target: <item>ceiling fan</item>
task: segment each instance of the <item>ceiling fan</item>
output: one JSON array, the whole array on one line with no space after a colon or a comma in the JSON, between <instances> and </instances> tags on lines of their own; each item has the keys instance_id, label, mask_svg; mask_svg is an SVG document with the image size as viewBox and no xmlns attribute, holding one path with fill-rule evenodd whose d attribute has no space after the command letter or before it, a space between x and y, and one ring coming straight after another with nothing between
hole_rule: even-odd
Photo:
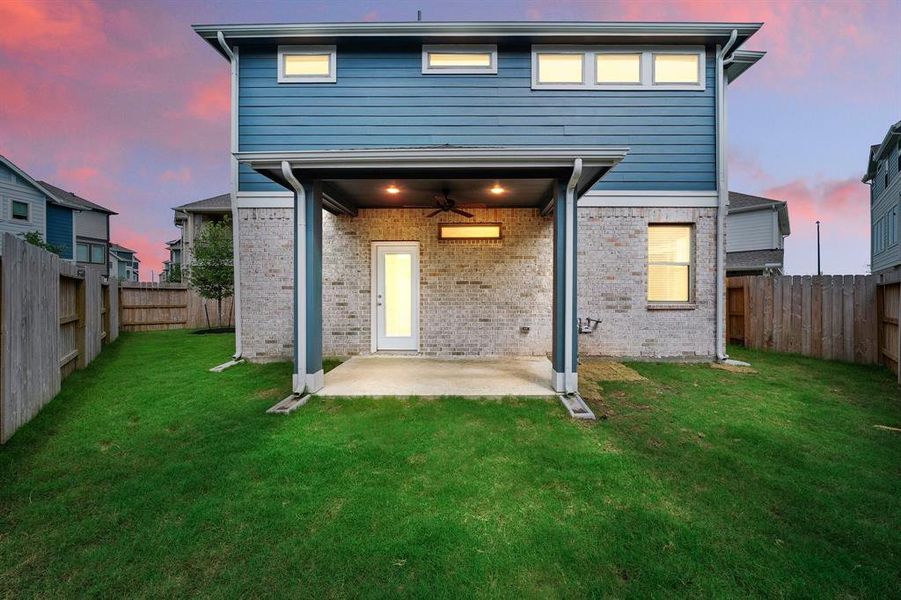
<instances>
[{"instance_id":1,"label":"ceiling fan","mask_svg":"<svg viewBox=\"0 0 901 600\"><path fill-rule=\"evenodd\" d=\"M474 218L473 214L458 208L456 201L449 197L448 193L444 192L443 194L434 196L436 209L425 217L430 218L445 212L451 212L467 218ZM417 204L416 206L405 206L408 208L428 208ZM477 207L482 205L467 205L467 207Z\"/></svg>"}]
</instances>

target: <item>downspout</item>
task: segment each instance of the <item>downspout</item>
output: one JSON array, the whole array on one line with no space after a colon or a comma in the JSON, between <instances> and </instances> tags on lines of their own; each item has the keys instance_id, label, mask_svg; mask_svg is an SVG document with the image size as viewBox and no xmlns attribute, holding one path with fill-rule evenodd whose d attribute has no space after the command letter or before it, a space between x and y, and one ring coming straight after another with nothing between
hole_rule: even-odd
<instances>
[{"instance_id":1,"label":"downspout","mask_svg":"<svg viewBox=\"0 0 901 600\"><path fill-rule=\"evenodd\" d=\"M295 283L294 287L295 301L294 330L295 368L296 372L293 383L293 390L295 394L302 394L306 386L306 232L306 193L304 187L294 175L290 165L287 161L281 161L281 167L282 175L295 192Z\"/></svg>"},{"instance_id":2,"label":"downspout","mask_svg":"<svg viewBox=\"0 0 901 600\"><path fill-rule=\"evenodd\" d=\"M577 382L573 376L575 372L573 358L573 331L575 323L573 285L575 274L574 263L576 247L574 241L576 213L575 189L581 177L583 164L582 158L575 158L572 174L566 187L565 203L566 219L565 235L566 239L565 262L565 288L564 299L565 303L564 312L565 323L564 338L564 391L568 394L577 392Z\"/></svg>"},{"instance_id":3,"label":"downspout","mask_svg":"<svg viewBox=\"0 0 901 600\"><path fill-rule=\"evenodd\" d=\"M728 208L728 174L725 162L726 134L726 101L725 97L727 83L725 79L724 65L732 61L731 57L726 62L725 57L737 40L737 30L733 30L725 46L717 49L716 66L716 94L717 108L716 129L717 147L716 151L718 200L716 220L716 287L715 318L715 356L717 361L721 362L728 359L725 347L725 273L726 269L725 242L725 221Z\"/></svg>"},{"instance_id":4,"label":"downspout","mask_svg":"<svg viewBox=\"0 0 901 600\"><path fill-rule=\"evenodd\" d=\"M231 134L230 146L231 150L231 191L230 198L232 219L233 265L233 312L235 320L235 350L233 360L241 359L243 353L242 332L241 290L239 232L239 219L237 203L238 168L234 155L238 150L238 71L239 67L237 53L230 48L222 31L217 31L217 38L219 45L230 61L231 71ZM186 259L185 244L182 242L182 264Z\"/></svg>"}]
</instances>

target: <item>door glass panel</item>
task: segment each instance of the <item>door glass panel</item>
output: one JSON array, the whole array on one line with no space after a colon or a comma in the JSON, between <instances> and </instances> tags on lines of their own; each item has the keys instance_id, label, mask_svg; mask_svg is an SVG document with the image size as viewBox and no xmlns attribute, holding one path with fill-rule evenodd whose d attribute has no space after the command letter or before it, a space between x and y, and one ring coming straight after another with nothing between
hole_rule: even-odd
<instances>
[{"instance_id":1,"label":"door glass panel","mask_svg":"<svg viewBox=\"0 0 901 600\"><path fill-rule=\"evenodd\" d=\"M389 337L409 337L412 333L413 312L412 307L412 255L408 253L391 253L384 256L384 295L385 335Z\"/></svg>"}]
</instances>

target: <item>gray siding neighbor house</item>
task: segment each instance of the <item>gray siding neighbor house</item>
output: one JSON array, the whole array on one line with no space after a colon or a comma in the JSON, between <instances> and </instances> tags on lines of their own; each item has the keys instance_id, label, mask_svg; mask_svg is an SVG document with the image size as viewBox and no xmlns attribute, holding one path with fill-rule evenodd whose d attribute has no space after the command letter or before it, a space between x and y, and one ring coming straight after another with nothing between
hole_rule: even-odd
<instances>
[{"instance_id":1,"label":"gray siding neighbor house","mask_svg":"<svg viewBox=\"0 0 901 600\"><path fill-rule=\"evenodd\" d=\"M110 244L110 217L117 214L111 210L63 189L43 181L39 182L57 197L65 199L69 203L79 208L75 216L75 247L77 264L86 268L96 270L107 276L116 276L109 271L108 256Z\"/></svg>"},{"instance_id":2,"label":"gray siding neighbor house","mask_svg":"<svg viewBox=\"0 0 901 600\"><path fill-rule=\"evenodd\" d=\"M236 280L236 357L257 361L294 359L294 392L315 392L323 387L322 355L391 353L452 357L495 356L551 356L548 388L565 394L577 391L579 354L659 359L706 360L726 358L724 324L727 189L725 119L728 85L764 55L741 48L761 23L453 22L199 25L193 29L231 64L233 184L228 199L234 225ZM582 327L588 318L600 320L596 328Z\"/></svg>"},{"instance_id":3,"label":"gray siding neighbor house","mask_svg":"<svg viewBox=\"0 0 901 600\"><path fill-rule=\"evenodd\" d=\"M57 195L48 187L37 181L6 158L0 155L0 233L8 232L21 237L31 232L37 232L43 240L57 249L61 258L73 261L75 247L74 222L78 206Z\"/></svg>"},{"instance_id":4,"label":"gray siding neighbor house","mask_svg":"<svg viewBox=\"0 0 901 600\"><path fill-rule=\"evenodd\" d=\"M901 246L899 246L899 230L901 215L901 120L890 127L881 143L870 148L867 172L862 181L870 185L871 245L871 272L883 275L893 282L901 278Z\"/></svg>"},{"instance_id":5,"label":"gray siding neighbor house","mask_svg":"<svg viewBox=\"0 0 901 600\"><path fill-rule=\"evenodd\" d=\"M784 238L790 235L789 215L786 202L734 192L729 192L730 205L726 222L727 276L754 275L781 275L784 271Z\"/></svg>"},{"instance_id":6,"label":"gray siding neighbor house","mask_svg":"<svg viewBox=\"0 0 901 600\"><path fill-rule=\"evenodd\" d=\"M166 243L170 250L170 261L175 261L182 266L191 264L192 253L195 239L202 229L204 225L210 222L219 222L231 215L231 193L226 193L196 201L173 208L175 225L182 231L177 247L171 242Z\"/></svg>"},{"instance_id":7,"label":"gray siding neighbor house","mask_svg":"<svg viewBox=\"0 0 901 600\"><path fill-rule=\"evenodd\" d=\"M115 277L122 281L128 281L137 282L140 278L140 261L136 254L136 251L112 242L109 247L109 273L111 277Z\"/></svg>"}]
</instances>

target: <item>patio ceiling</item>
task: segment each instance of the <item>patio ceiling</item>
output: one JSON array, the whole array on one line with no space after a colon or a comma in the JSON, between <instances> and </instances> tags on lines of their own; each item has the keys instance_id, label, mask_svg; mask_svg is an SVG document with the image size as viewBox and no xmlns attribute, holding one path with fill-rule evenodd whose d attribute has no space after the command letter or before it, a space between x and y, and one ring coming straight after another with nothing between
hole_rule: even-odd
<instances>
[{"instance_id":1,"label":"patio ceiling","mask_svg":"<svg viewBox=\"0 0 901 600\"><path fill-rule=\"evenodd\" d=\"M434 204L434 195L446 192L460 204L481 204L494 207L532 207L546 205L551 198L554 182L568 182L573 174L575 162L580 159L582 166L575 184L576 195L584 193L626 156L628 148L596 147L528 147L524 148L437 146L412 148L375 148L314 151L258 152L236 153L237 160L291 190L292 186L285 176L286 171L303 183L323 183L324 191L336 204L352 207L399 207ZM489 191L497 183L504 191L495 195ZM398 193L390 194L386 190L391 185L398 187Z\"/></svg>"},{"instance_id":2,"label":"patio ceiling","mask_svg":"<svg viewBox=\"0 0 901 600\"><path fill-rule=\"evenodd\" d=\"M398 179L348 179L323 181L325 191L330 195L350 202L359 208L385 208L430 207L435 205L435 196L446 194L457 202L457 206L519 208L536 207L545 205L553 194L554 179L547 178L537 179ZM398 190L392 194L389 189Z\"/></svg>"}]
</instances>

